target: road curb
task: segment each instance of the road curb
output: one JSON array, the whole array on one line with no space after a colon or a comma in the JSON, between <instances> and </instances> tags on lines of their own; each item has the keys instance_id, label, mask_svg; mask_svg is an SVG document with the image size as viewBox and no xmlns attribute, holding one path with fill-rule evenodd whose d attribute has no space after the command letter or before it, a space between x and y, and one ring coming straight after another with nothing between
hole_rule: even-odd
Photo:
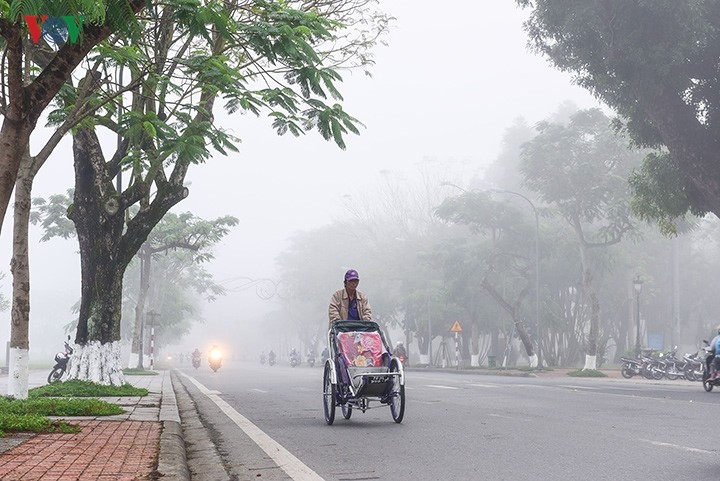
<instances>
[{"instance_id":1,"label":"road curb","mask_svg":"<svg viewBox=\"0 0 720 481\"><path fill-rule=\"evenodd\" d=\"M158 471L162 476L162 480L173 481L190 481L191 477L187 462L185 442L174 389L171 372L167 370L163 382L160 419L163 427L160 442L160 450L158 462Z\"/></svg>"},{"instance_id":2,"label":"road curb","mask_svg":"<svg viewBox=\"0 0 720 481\"><path fill-rule=\"evenodd\" d=\"M188 481L191 479L186 458L184 438L180 423L173 421L164 421L160 442L160 451L158 465L158 472L163 476L162 480L183 481Z\"/></svg>"}]
</instances>

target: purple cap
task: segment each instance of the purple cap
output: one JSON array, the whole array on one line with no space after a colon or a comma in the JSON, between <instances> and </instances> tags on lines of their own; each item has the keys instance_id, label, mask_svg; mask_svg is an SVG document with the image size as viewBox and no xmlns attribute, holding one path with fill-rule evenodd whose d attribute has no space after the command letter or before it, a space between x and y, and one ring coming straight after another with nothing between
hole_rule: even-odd
<instances>
[{"instance_id":1,"label":"purple cap","mask_svg":"<svg viewBox=\"0 0 720 481\"><path fill-rule=\"evenodd\" d=\"M359 280L359 276L356 270L352 269L349 269L345 274L345 278L344 276L345 281L354 280Z\"/></svg>"}]
</instances>

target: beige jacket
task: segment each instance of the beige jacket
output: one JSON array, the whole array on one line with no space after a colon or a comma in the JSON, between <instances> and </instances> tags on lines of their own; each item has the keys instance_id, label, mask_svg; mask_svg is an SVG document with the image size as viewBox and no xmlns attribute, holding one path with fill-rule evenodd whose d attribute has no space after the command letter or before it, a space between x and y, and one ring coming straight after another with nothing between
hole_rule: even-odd
<instances>
[{"instance_id":1,"label":"beige jacket","mask_svg":"<svg viewBox=\"0 0 720 481\"><path fill-rule=\"evenodd\" d=\"M348 316L349 302L350 301L346 289L342 289L337 291L332 295L329 306L329 328L331 328L334 321L343 320L347 320ZM372 320L372 311L367 297L361 292L356 290L357 306L359 316L361 320Z\"/></svg>"}]
</instances>

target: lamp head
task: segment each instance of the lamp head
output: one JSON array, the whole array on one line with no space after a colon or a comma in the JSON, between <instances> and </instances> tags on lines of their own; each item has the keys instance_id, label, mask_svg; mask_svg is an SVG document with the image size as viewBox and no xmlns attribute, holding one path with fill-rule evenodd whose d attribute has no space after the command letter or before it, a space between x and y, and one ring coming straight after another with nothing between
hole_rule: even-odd
<instances>
[{"instance_id":1,"label":"lamp head","mask_svg":"<svg viewBox=\"0 0 720 481\"><path fill-rule=\"evenodd\" d=\"M633 281L633 285L635 292L635 293L639 295L641 293L642 289L643 280L641 278L639 273Z\"/></svg>"}]
</instances>

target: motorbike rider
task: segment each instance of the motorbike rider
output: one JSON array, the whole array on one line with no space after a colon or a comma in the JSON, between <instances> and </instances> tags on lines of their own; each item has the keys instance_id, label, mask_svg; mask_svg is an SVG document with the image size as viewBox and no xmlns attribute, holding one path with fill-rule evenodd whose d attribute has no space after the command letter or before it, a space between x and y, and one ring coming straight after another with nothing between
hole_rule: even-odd
<instances>
[{"instance_id":1,"label":"motorbike rider","mask_svg":"<svg viewBox=\"0 0 720 481\"><path fill-rule=\"evenodd\" d=\"M195 359L200 359L202 355L201 351L197 348L196 347L192 354L192 358Z\"/></svg>"},{"instance_id":2,"label":"motorbike rider","mask_svg":"<svg viewBox=\"0 0 720 481\"><path fill-rule=\"evenodd\" d=\"M269 362L274 362L276 357L276 355L272 349L271 349L268 354L268 358Z\"/></svg>"},{"instance_id":3,"label":"motorbike rider","mask_svg":"<svg viewBox=\"0 0 720 481\"><path fill-rule=\"evenodd\" d=\"M405 348L402 342L397 340L394 352L394 353L397 357L404 358L402 359L407 360L407 353Z\"/></svg>"},{"instance_id":4,"label":"motorbike rider","mask_svg":"<svg viewBox=\"0 0 720 481\"><path fill-rule=\"evenodd\" d=\"M711 380L715 380L720 378L720 325L718 325L716 329L717 329L717 334L712 340L709 346L713 357L708 359L708 372L710 369L710 363L712 360L715 370L710 379Z\"/></svg>"}]
</instances>

